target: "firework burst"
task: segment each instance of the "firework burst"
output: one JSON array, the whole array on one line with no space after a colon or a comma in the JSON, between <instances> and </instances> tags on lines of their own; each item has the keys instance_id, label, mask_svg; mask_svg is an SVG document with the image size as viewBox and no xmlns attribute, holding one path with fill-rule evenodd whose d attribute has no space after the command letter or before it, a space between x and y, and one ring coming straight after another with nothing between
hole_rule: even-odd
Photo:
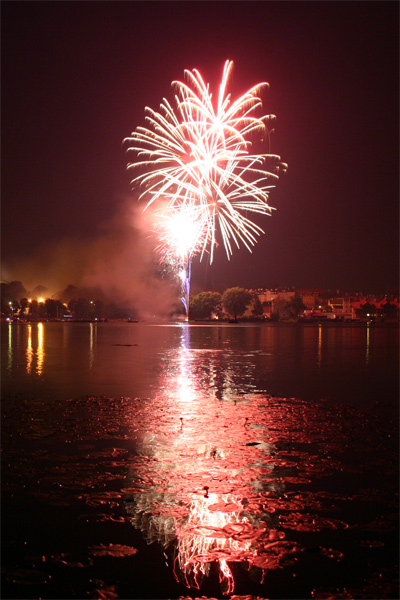
<instances>
[{"instance_id":1,"label":"firework burst","mask_svg":"<svg viewBox=\"0 0 400 600\"><path fill-rule=\"evenodd\" d=\"M182 280L182 298L187 314L190 285L190 266L193 255L200 254L200 260L206 252L212 264L215 248L221 240L229 260L235 244L239 249L242 244L250 251L264 230L248 218L247 213L271 214L273 209L269 204L269 194L279 176L279 171L287 168L279 156L268 153L251 153L253 138L266 142L269 138L268 122L274 119L274 115L256 116L263 106L259 94L266 83L258 84L234 101L226 90L233 63L226 60L216 102L198 70L185 70L186 83L179 81L172 82L175 92L175 110L164 97L158 113L149 107L145 108L147 127L139 127L125 140L127 151L135 154L135 161L127 165L136 171L131 183L141 188L140 198L147 200L146 207L154 205L156 222L154 228L159 238L158 250L161 262L174 265Z\"/></svg>"},{"instance_id":2,"label":"firework burst","mask_svg":"<svg viewBox=\"0 0 400 600\"><path fill-rule=\"evenodd\" d=\"M185 70L187 83L176 81L172 83L175 89L175 111L167 100L163 98L159 113L146 106L147 127L139 127L126 140L129 152L135 152L136 161L128 164L128 168L140 172L133 177L132 184L141 186L141 198L147 199L147 206L159 201L167 202L167 211L172 210L168 219L180 220L180 211L186 216L191 213L191 220L196 223L195 232L187 248L187 256L207 252L211 263L219 232L228 257L232 254L232 242L239 248L241 243L250 250L263 230L247 218L246 213L271 214L272 208L268 202L271 189L278 178L279 167L285 167L276 154L251 154L251 139L257 134L260 139L266 140L269 135L267 123L274 115L256 116L262 105L259 92L267 83L259 83L233 102L227 91L227 85L233 65L232 61L226 61L216 103L198 70ZM164 256L168 245L164 242L161 246ZM268 171L264 168L268 160L272 166ZM182 234L187 238L187 231L182 230Z\"/></svg>"}]
</instances>

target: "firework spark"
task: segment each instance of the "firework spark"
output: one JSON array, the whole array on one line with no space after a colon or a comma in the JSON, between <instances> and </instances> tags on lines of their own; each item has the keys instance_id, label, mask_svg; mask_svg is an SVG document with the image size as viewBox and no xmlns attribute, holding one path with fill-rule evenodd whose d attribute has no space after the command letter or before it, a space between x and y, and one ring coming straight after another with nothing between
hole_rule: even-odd
<instances>
[{"instance_id":1,"label":"firework spark","mask_svg":"<svg viewBox=\"0 0 400 600\"><path fill-rule=\"evenodd\" d=\"M233 102L226 86L233 66L233 61L226 61L216 103L214 103L210 88L196 69L184 71L188 83L177 81L172 83L175 89L175 108L164 98L158 112L146 107L147 127L139 127L125 140L136 156L135 162L128 164L128 168L141 171L132 180L132 185L140 185L142 189L141 198L147 199L147 206L160 201L167 203L167 220L179 224L183 216L195 224L193 234L188 240L188 229L179 229L185 239L186 259L190 260L194 254L207 252L211 264L219 232L228 257L232 255L232 243L238 247L242 244L250 250L263 230L246 216L246 212L270 214L273 208L268 203L270 191L278 177L279 168L285 168L279 156L270 154L252 154L250 137L257 136L264 141L269 135L267 123L273 116L255 116L262 106L259 92L267 83L259 83ZM165 228L159 248L164 257L176 249L175 231L170 239ZM269 171L264 168L267 159L273 164Z\"/></svg>"},{"instance_id":2,"label":"firework spark","mask_svg":"<svg viewBox=\"0 0 400 600\"><path fill-rule=\"evenodd\" d=\"M233 63L226 60L216 102L198 70L184 70L188 84L177 80L171 83L175 89L175 108L164 98L158 112L146 106L146 119L148 127L140 127L123 141L128 143L127 152L135 152L135 162L128 164L128 168L140 170L131 183L142 188L140 197L147 200L146 208L154 204L156 220L155 229L161 241L157 247L161 262L172 265L181 280L181 298L188 320L191 262L193 255L200 254L200 260L207 252L211 264L220 237L229 259L232 254L232 245L244 245L250 252L263 230L247 217L247 213L270 214L273 209L268 203L270 191L279 177L279 170L287 168L278 155L250 152L253 138L257 136L262 141L269 139L268 121L274 120L274 115L256 116L262 105L259 92L267 83L256 84L234 102L226 90ZM264 167L267 161L272 164L269 170Z\"/></svg>"},{"instance_id":3,"label":"firework spark","mask_svg":"<svg viewBox=\"0 0 400 600\"><path fill-rule=\"evenodd\" d=\"M190 282L192 248L200 244L202 237L204 233L201 220L195 207L184 206L182 207L171 207L167 209L156 211L154 219L154 230L157 235L159 243L155 250L159 253L160 262L173 270L178 276L180 284L181 300L188 318L189 310Z\"/></svg>"}]
</instances>

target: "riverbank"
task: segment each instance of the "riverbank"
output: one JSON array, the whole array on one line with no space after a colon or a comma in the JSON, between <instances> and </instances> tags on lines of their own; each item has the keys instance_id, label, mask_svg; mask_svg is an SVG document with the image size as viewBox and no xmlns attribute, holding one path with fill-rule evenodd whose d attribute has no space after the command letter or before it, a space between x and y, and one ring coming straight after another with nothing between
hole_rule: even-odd
<instances>
[{"instance_id":1,"label":"riverbank","mask_svg":"<svg viewBox=\"0 0 400 600\"><path fill-rule=\"evenodd\" d=\"M120 323L135 324L139 323L146 324L181 324L215 326L251 326L274 327L318 327L339 328L343 327L350 328L354 327L363 328L369 327L378 328L399 328L399 322L395 321L389 321L377 322L370 320L355 320L347 321L328 319L330 320L313 320L307 319L275 321L263 319L258 320L254 319L220 319L188 320L171 318L171 319L161 321L157 319L152 320L148 319L141 320L123 319L106 319L100 320L76 319L40 319L36 320L16 319L7 319L1 318L0 322L11 323L23 323L27 324L34 323L54 323L85 324L90 323L95 324Z\"/></svg>"}]
</instances>

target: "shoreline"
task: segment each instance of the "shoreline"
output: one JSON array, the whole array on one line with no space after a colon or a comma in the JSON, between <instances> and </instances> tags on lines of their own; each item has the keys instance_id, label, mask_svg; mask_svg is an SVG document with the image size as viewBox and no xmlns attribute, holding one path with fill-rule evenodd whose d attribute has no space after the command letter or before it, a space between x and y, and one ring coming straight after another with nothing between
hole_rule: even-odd
<instances>
[{"instance_id":1,"label":"shoreline","mask_svg":"<svg viewBox=\"0 0 400 600\"><path fill-rule=\"evenodd\" d=\"M149 320L135 320L119 319L97 320L81 319L83 320L43 319L33 320L5 319L1 319L1 322L22 324L43 323L84 324L90 323L99 325L120 323L133 324L169 324L174 325L181 324L196 325L219 326L228 326L232 327L239 326L283 327L330 327L338 328L343 327L347 328L355 327L359 328L363 327L380 328L399 328L399 322L395 321L385 321L381 322L354 320L353 321L331 320L313 320L281 321L259 320L218 320L214 319L194 320L187 321L179 319L163 320L159 319Z\"/></svg>"},{"instance_id":2,"label":"shoreline","mask_svg":"<svg viewBox=\"0 0 400 600\"><path fill-rule=\"evenodd\" d=\"M353 321L349 322L329 320L325 321L278 321L274 322L268 321L239 321L235 323L227 321L197 320L189 320L188 324L201 325L209 325L213 324L218 325L228 325L232 326L245 325L251 325L273 327L295 327L299 326L310 327L317 327L321 326L326 327L370 327L399 328L399 322L379 322L375 323L368 321Z\"/></svg>"}]
</instances>

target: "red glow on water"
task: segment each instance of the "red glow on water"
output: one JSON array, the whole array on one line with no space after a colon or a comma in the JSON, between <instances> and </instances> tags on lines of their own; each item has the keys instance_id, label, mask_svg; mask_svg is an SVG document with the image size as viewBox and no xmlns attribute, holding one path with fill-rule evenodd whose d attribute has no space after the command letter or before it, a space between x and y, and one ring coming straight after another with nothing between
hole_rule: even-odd
<instances>
[{"instance_id":1,"label":"red glow on water","mask_svg":"<svg viewBox=\"0 0 400 600\"><path fill-rule=\"evenodd\" d=\"M199 588L197 577L200 572L204 575L208 575L210 562L217 562L220 570L220 580L227 594L234 590L233 576L227 562L242 561L251 548L251 540L254 535L252 526L248 522L248 518L243 515L244 508L239 499L234 504L229 497L211 493L203 496L193 495L189 508L189 515L180 527L177 523L178 550L177 561L181 571L185 573L185 578L188 585L192 582ZM244 540L239 536L244 535Z\"/></svg>"},{"instance_id":2,"label":"red glow on water","mask_svg":"<svg viewBox=\"0 0 400 600\"><path fill-rule=\"evenodd\" d=\"M280 419L284 418L283 410L275 405L272 410L268 410L269 399L264 396L240 396L228 371L223 382L216 385L213 361L206 350L191 350L185 340L185 331L181 348L172 356L164 373L160 395L148 401L136 416L140 424L138 437L141 456L134 461L132 476L137 484L139 493L134 495L134 525L142 529L149 541L158 540L167 547L173 542L176 548L174 570L177 580L181 576L188 587L200 587L202 578L208 575L212 563L218 564L221 587L224 593L233 593L235 585L231 568L231 563L246 562L263 570L278 566L281 557L294 552L297 544L284 540L286 534L280 530L272 503L268 502L268 494L275 490L284 491L285 482L273 473L279 462L274 457L276 436L268 431L268 426L273 430L278 413ZM222 390L221 394L215 394L219 386Z\"/></svg>"}]
</instances>

